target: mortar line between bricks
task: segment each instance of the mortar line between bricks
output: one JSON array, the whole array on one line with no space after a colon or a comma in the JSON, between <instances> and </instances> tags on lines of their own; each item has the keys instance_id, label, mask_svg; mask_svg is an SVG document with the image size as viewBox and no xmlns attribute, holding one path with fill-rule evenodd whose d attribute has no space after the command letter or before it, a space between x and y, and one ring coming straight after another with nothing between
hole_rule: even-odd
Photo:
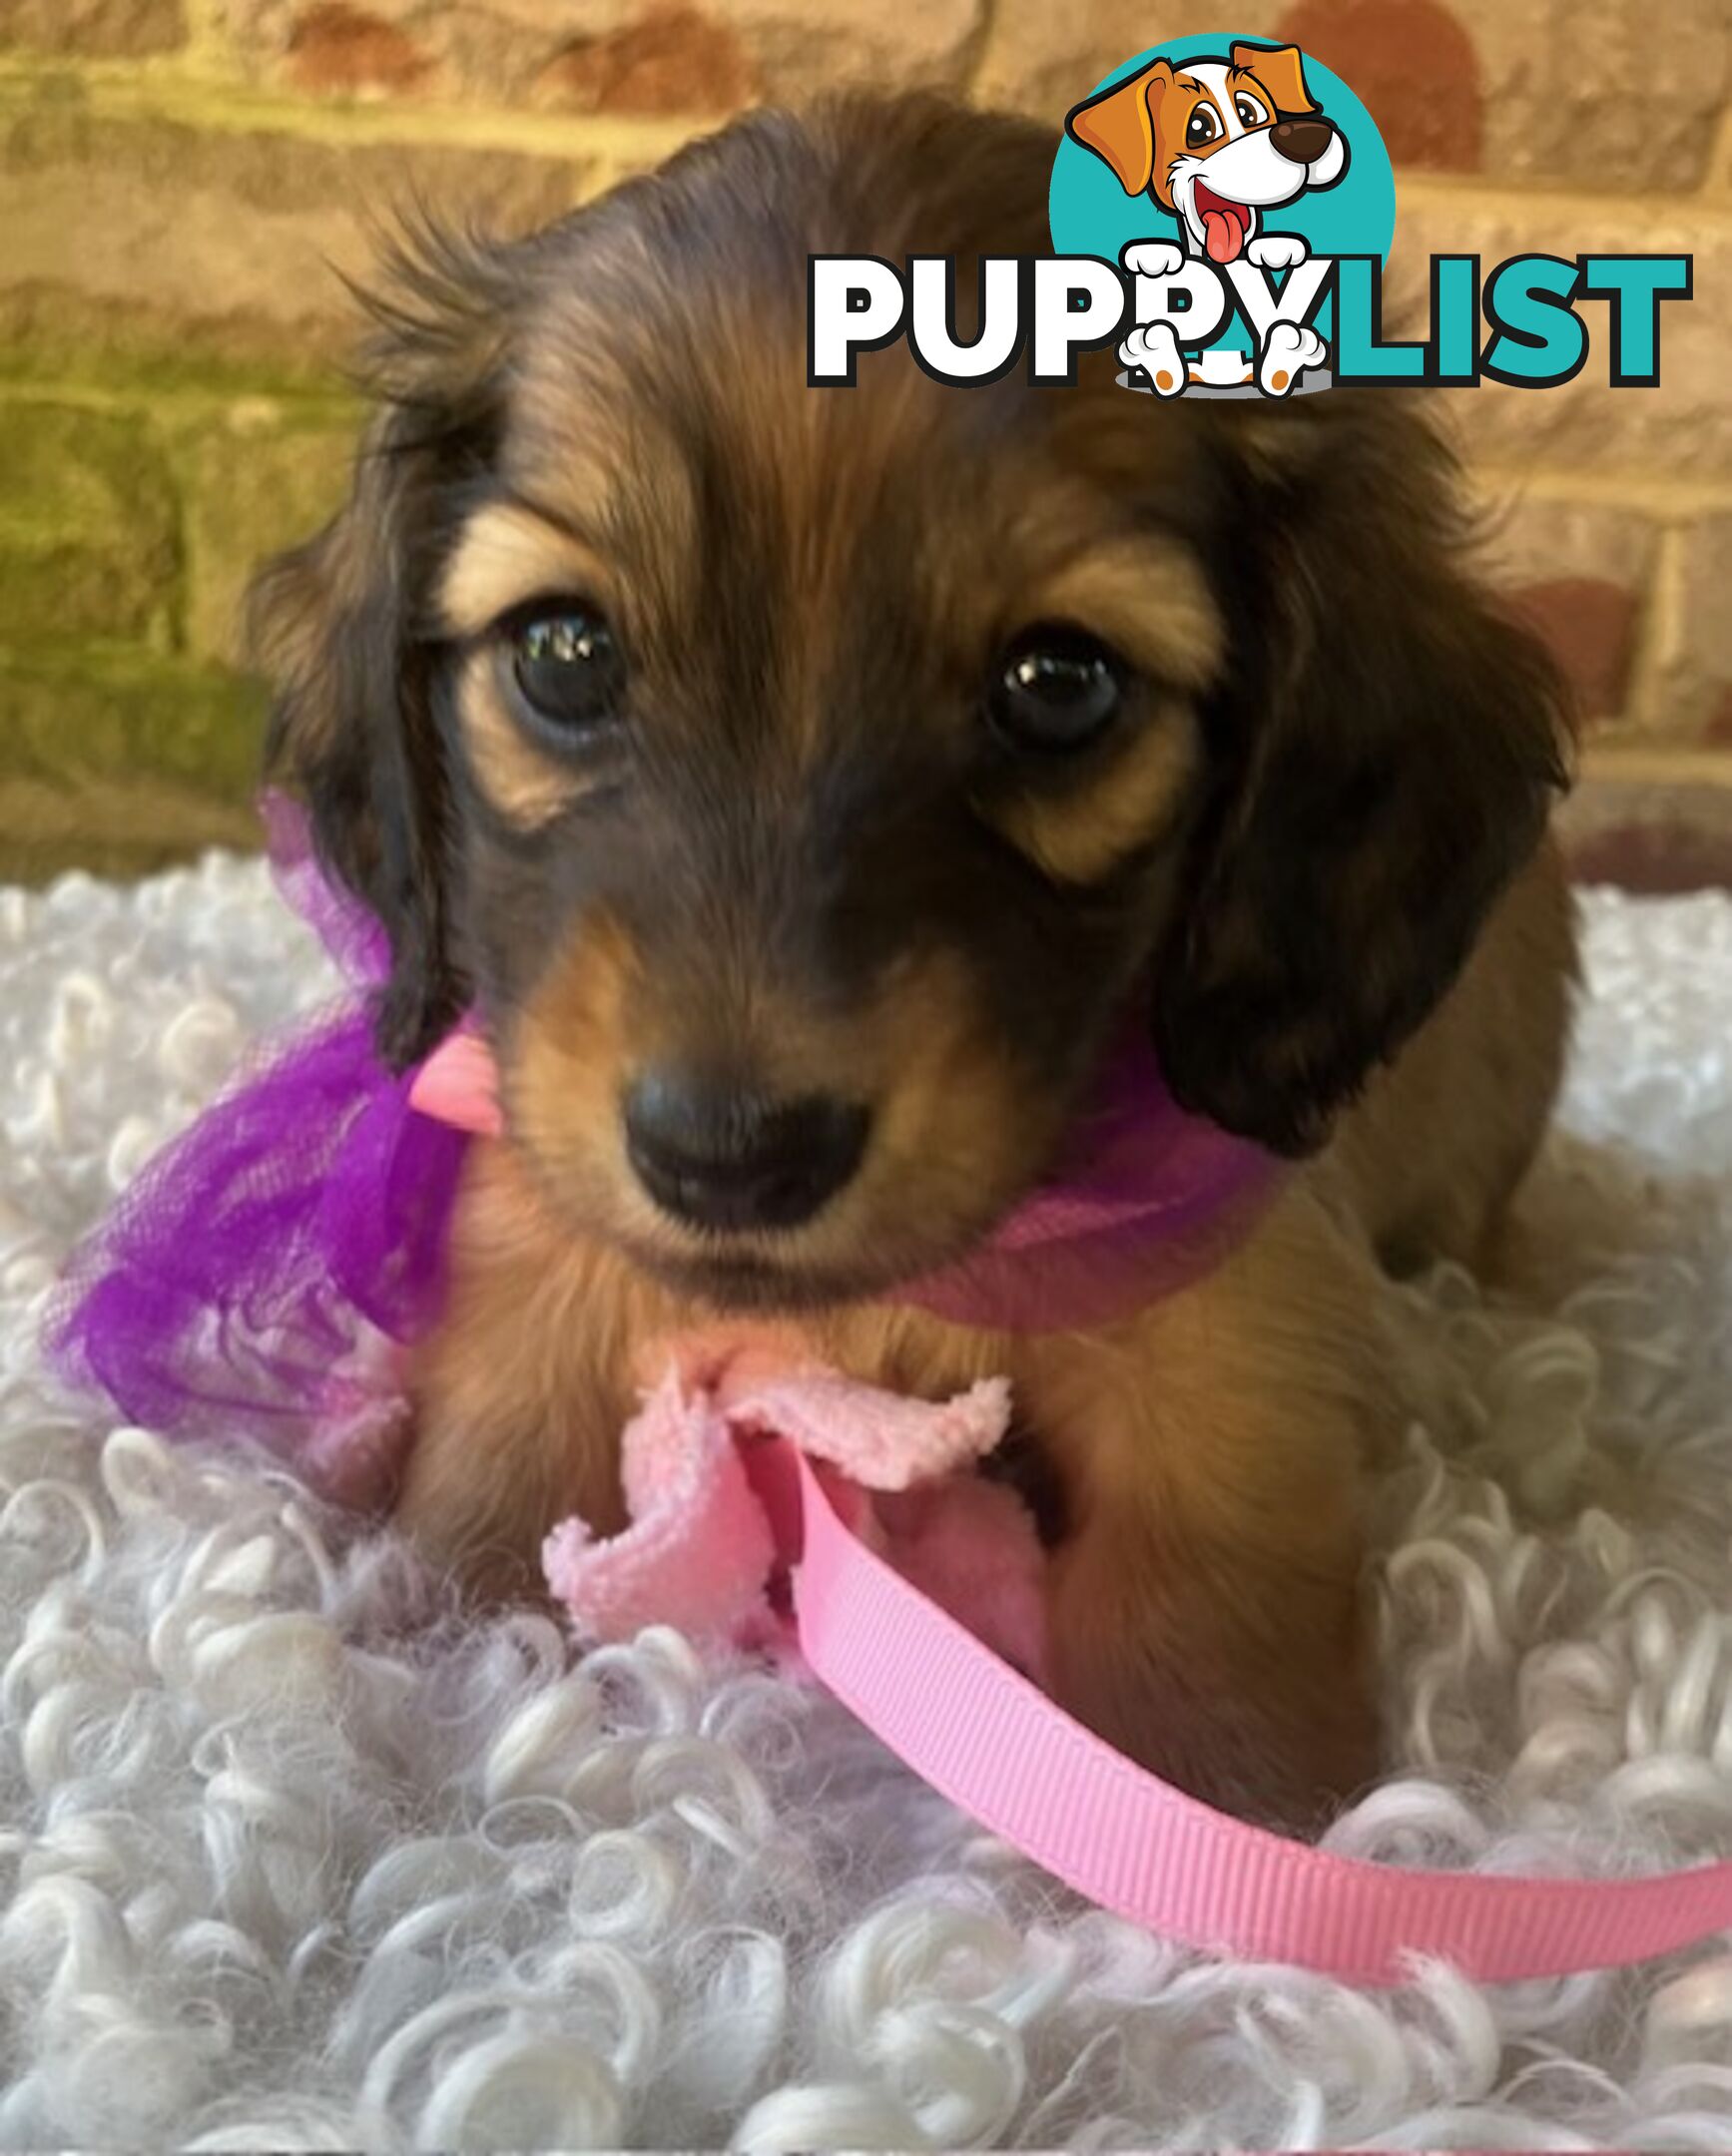
<instances>
[{"instance_id":1,"label":"mortar line between bricks","mask_svg":"<svg viewBox=\"0 0 1732 2156\"><path fill-rule=\"evenodd\" d=\"M1732 102L1729 102L1721 120L1717 136L1706 167L1702 193L1707 198L1732 196Z\"/></svg>"},{"instance_id":2,"label":"mortar line between bricks","mask_svg":"<svg viewBox=\"0 0 1732 2156\"><path fill-rule=\"evenodd\" d=\"M1637 470L1614 467L1592 472L1548 467L1531 467L1471 456L1464 461L1469 481L1481 491L1508 489L1523 497L1561 503L1638 509L1663 522L1685 522L1702 515L1732 511L1732 473L1714 480L1644 479Z\"/></svg>"},{"instance_id":3,"label":"mortar line between bricks","mask_svg":"<svg viewBox=\"0 0 1732 2156\"><path fill-rule=\"evenodd\" d=\"M960 79L970 100L974 101L1000 12L1000 0L980 0L977 17L968 37L966 54L960 73Z\"/></svg>"},{"instance_id":4,"label":"mortar line between bricks","mask_svg":"<svg viewBox=\"0 0 1732 2156\"><path fill-rule=\"evenodd\" d=\"M1629 735L1654 737L1664 733L1664 717L1661 707L1664 682L1664 654L1668 610L1683 572L1684 533L1674 526L1657 532L1652 566L1640 596L1626 688L1625 713Z\"/></svg>"},{"instance_id":5,"label":"mortar line between bricks","mask_svg":"<svg viewBox=\"0 0 1732 2156\"><path fill-rule=\"evenodd\" d=\"M646 166L660 162L685 143L721 124L716 118L626 119L615 116L516 112L489 106L366 103L299 99L264 91L242 81L157 73L134 62L84 62L75 69L0 57L0 108L29 109L33 92L46 88L68 109L107 118L153 119L219 134L285 134L299 139L363 146L407 144L512 152L582 165ZM64 97L69 78L83 94L76 102Z\"/></svg>"},{"instance_id":6,"label":"mortar line between bricks","mask_svg":"<svg viewBox=\"0 0 1732 2156\"><path fill-rule=\"evenodd\" d=\"M358 424L366 408L364 399L339 388L251 388L218 382L165 384L149 378L112 384L70 382L57 372L0 376L0 408L10 403L47 404L97 412L118 412L172 420L234 413L238 408L253 407L289 422L290 427ZM0 343L0 351L28 359L28 348Z\"/></svg>"},{"instance_id":7,"label":"mortar line between bricks","mask_svg":"<svg viewBox=\"0 0 1732 2156\"><path fill-rule=\"evenodd\" d=\"M260 88L241 77L180 71L174 57L158 61L86 60L75 65L0 55L0 102L15 102L35 88L78 82L92 111L104 116L160 119L223 133L284 133L306 139L359 144L408 143L517 152L579 163L637 167L658 162L686 142L723 124L718 117L636 118L594 114L530 113L488 105L302 99ZM1519 209L1628 222L1639 215L1732 229L1732 202L1701 194L1621 194L1577 188L1558 178L1492 188L1481 177L1402 170L1397 175L1399 201L1420 205L1451 204L1508 214ZM989 21L994 0L988 0L982 19Z\"/></svg>"}]
</instances>

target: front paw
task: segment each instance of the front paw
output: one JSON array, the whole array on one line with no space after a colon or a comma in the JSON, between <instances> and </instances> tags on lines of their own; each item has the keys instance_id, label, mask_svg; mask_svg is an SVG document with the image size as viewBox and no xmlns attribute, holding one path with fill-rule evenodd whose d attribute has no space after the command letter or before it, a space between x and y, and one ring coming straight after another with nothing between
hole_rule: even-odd
<instances>
[{"instance_id":1,"label":"front paw","mask_svg":"<svg viewBox=\"0 0 1732 2156\"><path fill-rule=\"evenodd\" d=\"M1248 259L1254 266L1267 270L1292 269L1308 258L1308 248L1304 239L1295 235L1270 234L1253 239L1245 250Z\"/></svg>"},{"instance_id":2,"label":"front paw","mask_svg":"<svg viewBox=\"0 0 1732 2156\"><path fill-rule=\"evenodd\" d=\"M1160 322L1135 328L1123 339L1118 349L1118 357L1129 370L1143 370L1157 395L1169 398L1181 393L1187 381L1186 368L1172 324Z\"/></svg>"},{"instance_id":3,"label":"front paw","mask_svg":"<svg viewBox=\"0 0 1732 2156\"><path fill-rule=\"evenodd\" d=\"M1121 253L1120 264L1128 274L1157 278L1177 275L1184 266L1184 256L1178 245L1162 241L1143 241L1129 244Z\"/></svg>"},{"instance_id":4,"label":"front paw","mask_svg":"<svg viewBox=\"0 0 1732 2156\"><path fill-rule=\"evenodd\" d=\"M1320 365L1327 358L1327 349L1320 334L1310 326L1278 321L1271 328L1259 359L1258 382L1265 395L1283 396L1291 392L1306 367Z\"/></svg>"}]
</instances>

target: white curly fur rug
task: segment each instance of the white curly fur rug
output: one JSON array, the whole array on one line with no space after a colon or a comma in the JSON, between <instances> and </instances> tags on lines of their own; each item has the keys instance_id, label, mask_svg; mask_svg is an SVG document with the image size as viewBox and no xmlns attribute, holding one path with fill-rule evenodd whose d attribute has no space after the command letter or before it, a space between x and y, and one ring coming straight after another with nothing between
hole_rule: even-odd
<instances>
[{"instance_id":1,"label":"white curly fur rug","mask_svg":"<svg viewBox=\"0 0 1732 2156\"><path fill-rule=\"evenodd\" d=\"M389 1539L354 1543L285 1478L241 1457L179 1454L52 1391L31 1345L43 1293L68 1240L206 1096L254 1030L326 992L326 974L254 865L219 859L133 890L70 879L45 896L0 895L0 2143L275 2147L1162 2145L1732 2148L1732 1953L1705 1949L1649 1971L1482 1991L1438 1968L1383 1998L1278 1968L1209 1965L1082 1907L911 1782L833 1705L742 1668L708 1668L671 1634L577 1662L545 1621L466 1625ZM1588 899L1590 990L1564 1122L1531 1208L1540 1258L1518 1300L1489 1304L1458 1274L1404 1294L1415 1422L1383 1500L1391 1780L1333 1833L1343 1851L1504 1868L1732 1854L1732 904L1716 897L1648 904Z\"/></svg>"}]
</instances>

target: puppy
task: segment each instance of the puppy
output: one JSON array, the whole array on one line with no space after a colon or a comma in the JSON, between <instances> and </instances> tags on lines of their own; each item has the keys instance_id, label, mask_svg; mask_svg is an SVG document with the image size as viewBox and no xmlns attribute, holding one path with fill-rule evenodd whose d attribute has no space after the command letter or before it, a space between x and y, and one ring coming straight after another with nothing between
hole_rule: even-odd
<instances>
[{"instance_id":1,"label":"puppy","mask_svg":"<svg viewBox=\"0 0 1732 2156\"><path fill-rule=\"evenodd\" d=\"M1013 1379L1022 1470L1040 1496L1056 1696L1116 1745L1218 1803L1298 1823L1374 1772L1377 1742L1361 1615L1360 1461L1390 1420L1373 1252L1481 1257L1545 1121L1564 1043L1570 915L1544 826L1560 767L1555 684L1538 652L1464 578L1443 453L1387 394L1187 409L1125 394L1097 352L1071 390L944 386L888 347L844 391L806 385L806 261L815 251L961 257L1041 250L1052 144L1039 128L916 100L754 115L526 242L425 246L379 305L378 413L333 524L265 573L255 619L279 692L276 751L307 793L328 862L377 909L395 956L378 1041L403 1066L476 1007L498 1057L509 1135L474 1149L453 1228L447 1307L411 1370L418 1433L397 1506L418 1541L490 1597L533 1591L542 1534L569 1511L618 1526L616 1437L665 1334L721 1315L772 1316L859 1376L936 1396L996 1370ZM1130 1013L1149 1028L1177 1098L1300 1163L1256 1233L1199 1285L1091 1333L983 1334L876 1298L966 1252L1043 1172Z\"/></svg>"}]
</instances>

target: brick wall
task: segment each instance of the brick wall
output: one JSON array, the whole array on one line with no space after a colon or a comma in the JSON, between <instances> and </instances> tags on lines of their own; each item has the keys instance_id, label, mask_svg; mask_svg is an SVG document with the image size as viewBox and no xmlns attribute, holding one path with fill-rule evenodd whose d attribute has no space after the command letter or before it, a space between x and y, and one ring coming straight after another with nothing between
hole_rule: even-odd
<instances>
[{"instance_id":1,"label":"brick wall","mask_svg":"<svg viewBox=\"0 0 1732 2156\"><path fill-rule=\"evenodd\" d=\"M417 198L520 229L580 201L741 105L847 80L948 86L1052 120L1113 63L1168 34L1224 28L1291 39L1342 71L1371 105L1399 166L1398 267L1437 251L1689 250L1698 298L1666 310L1661 390L1609 392L1602 340L1574 385L1539 395L1491 386L1443 395L1490 520L1495 565L1563 655L1591 723L1590 761L1600 772L1732 777L1732 399L1724 355L1732 328L1732 141L1725 0L1276 0L1204 8L1160 0L0 0L0 874L41 873L75 859L134 869L215 837L244 835L260 696L234 673L234 603L252 558L308 528L335 493L354 418L338 369L350 322L338 272L363 269L379 212Z\"/></svg>"}]
</instances>

